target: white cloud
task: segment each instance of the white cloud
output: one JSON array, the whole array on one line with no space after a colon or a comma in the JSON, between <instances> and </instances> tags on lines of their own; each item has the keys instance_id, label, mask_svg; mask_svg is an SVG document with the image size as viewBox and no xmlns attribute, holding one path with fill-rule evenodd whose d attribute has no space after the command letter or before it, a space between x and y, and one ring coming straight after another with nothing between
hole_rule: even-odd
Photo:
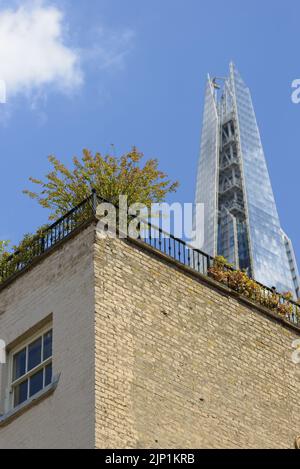
<instances>
[{"instance_id":1,"label":"white cloud","mask_svg":"<svg viewBox=\"0 0 300 469\"><path fill-rule=\"evenodd\" d=\"M6 88L7 105L0 105L0 126L7 124L18 105L18 101L14 97L22 95L29 98L30 108L41 117L41 122L45 122L47 117L43 110L47 102L49 91L53 89L69 94L79 89L89 78L96 79L97 74L99 78L97 83L99 88L105 87L104 72L119 71L125 67L128 53L132 51L135 35L133 30L126 28L116 30L94 22L92 17L89 29L80 30L80 25L72 25L73 29L69 28L67 15L68 9L63 11L62 6L55 5L49 0L10 0L10 7L4 9L2 0L0 0L0 82L4 80ZM69 39L70 33L81 40L79 44L70 46ZM106 90L100 92L106 95L110 92Z\"/></svg>"},{"instance_id":2,"label":"white cloud","mask_svg":"<svg viewBox=\"0 0 300 469\"><path fill-rule=\"evenodd\" d=\"M67 46L64 42L64 16L61 10L56 7L47 5L42 1L27 2L21 6L11 9L0 10L0 78L6 82L8 99L12 96L20 93L25 94L40 90L44 85L53 85L62 91L71 91L81 85L83 81L83 75L80 64L80 55L78 51Z\"/></svg>"}]
</instances>

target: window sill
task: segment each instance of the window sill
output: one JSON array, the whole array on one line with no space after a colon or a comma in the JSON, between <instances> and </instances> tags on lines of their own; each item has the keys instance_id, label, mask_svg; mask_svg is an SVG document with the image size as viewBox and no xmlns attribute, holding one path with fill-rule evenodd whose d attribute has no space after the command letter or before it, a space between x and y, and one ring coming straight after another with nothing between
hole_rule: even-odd
<instances>
[{"instance_id":1,"label":"window sill","mask_svg":"<svg viewBox=\"0 0 300 469\"><path fill-rule=\"evenodd\" d=\"M0 428L1 428L7 425L24 413L33 407L37 405L42 401L48 397L53 394L57 387L59 381L60 375L53 378L53 380L51 384L46 387L41 391L25 402L2 416L0 414Z\"/></svg>"}]
</instances>

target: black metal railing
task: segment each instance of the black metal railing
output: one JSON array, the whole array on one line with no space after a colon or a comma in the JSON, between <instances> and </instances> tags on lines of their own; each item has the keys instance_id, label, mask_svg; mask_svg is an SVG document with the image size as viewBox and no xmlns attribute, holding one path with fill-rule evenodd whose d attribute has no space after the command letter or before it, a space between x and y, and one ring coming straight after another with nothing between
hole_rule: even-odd
<instances>
[{"instance_id":1,"label":"black metal railing","mask_svg":"<svg viewBox=\"0 0 300 469\"><path fill-rule=\"evenodd\" d=\"M8 257L1 260L0 265L0 285L4 283L22 271L28 266L37 258L49 251L60 242L67 238L77 229L94 218L97 204L97 197L94 193L53 224L43 230L38 234L26 239L20 249Z\"/></svg>"},{"instance_id":2,"label":"black metal railing","mask_svg":"<svg viewBox=\"0 0 300 469\"><path fill-rule=\"evenodd\" d=\"M173 236L159 228L145 221L141 224L141 234L140 238L142 241L184 265L204 275L214 278L213 271L213 267L217 264L214 258L200 250L193 247L184 241ZM273 311L280 316L283 317L292 323L300 326L300 305L291 299L287 299L284 295L277 292L275 288L270 288L256 281L252 280L252 289L245 289L242 282L238 282L231 276L225 273L239 272L224 263L220 269L221 275L224 270L225 276L219 276L218 282L224 285L256 303Z\"/></svg>"},{"instance_id":3,"label":"black metal railing","mask_svg":"<svg viewBox=\"0 0 300 469\"><path fill-rule=\"evenodd\" d=\"M107 202L93 191L93 194L53 224L28 240L21 250L0 261L0 286L28 267L33 261L54 248L57 244L66 239L79 228L95 219L97 205L102 202ZM213 270L216 264L215 259L209 255L166 232L162 229L145 220L140 224L139 240L180 263L203 275L216 279ZM292 323L300 326L300 304L284 296L273 289L254 281L255 287L251 291L245 290L242 283L238 283L229 275L221 275L217 281L256 303L266 307ZM221 271L236 272L233 268L223 265Z\"/></svg>"},{"instance_id":4,"label":"black metal railing","mask_svg":"<svg viewBox=\"0 0 300 469\"><path fill-rule=\"evenodd\" d=\"M166 232L162 229L144 220L141 224L141 229L140 238L142 241L184 265L204 275L208 275L209 269L213 262L213 258L207 254L191 246L184 241Z\"/></svg>"}]
</instances>

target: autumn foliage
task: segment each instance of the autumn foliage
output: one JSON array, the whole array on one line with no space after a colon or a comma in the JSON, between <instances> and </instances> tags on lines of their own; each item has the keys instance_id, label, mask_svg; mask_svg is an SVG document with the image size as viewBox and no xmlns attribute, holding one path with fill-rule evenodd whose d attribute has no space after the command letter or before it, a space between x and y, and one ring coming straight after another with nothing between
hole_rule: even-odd
<instances>
[{"instance_id":1,"label":"autumn foliage","mask_svg":"<svg viewBox=\"0 0 300 469\"><path fill-rule=\"evenodd\" d=\"M120 195L126 195L128 199L128 205L135 203L141 203L148 207L153 203L163 202L168 193L176 191L178 186L177 182L172 183L166 174L159 170L157 159L149 159L141 166L143 155L134 147L130 152L118 157L110 155L103 156L99 153L93 154L85 149L81 159L73 157L73 166L70 170L54 156L48 157L53 169L46 176L44 180L30 178L31 182L38 186L40 190L36 193L25 189L24 193L37 200L40 205L51 210L50 220L55 220L59 218L91 194L91 190L95 189L98 195L108 201L117 205Z\"/></svg>"},{"instance_id":2,"label":"autumn foliage","mask_svg":"<svg viewBox=\"0 0 300 469\"><path fill-rule=\"evenodd\" d=\"M274 290L268 289L249 277L244 271L233 269L232 265L228 263L226 259L221 256L217 256L208 272L209 276L218 282L227 286L238 293L254 302L273 310L278 314L290 320L294 313L298 316L299 308L296 308L291 301L293 297L292 293L287 292L280 295Z\"/></svg>"}]
</instances>

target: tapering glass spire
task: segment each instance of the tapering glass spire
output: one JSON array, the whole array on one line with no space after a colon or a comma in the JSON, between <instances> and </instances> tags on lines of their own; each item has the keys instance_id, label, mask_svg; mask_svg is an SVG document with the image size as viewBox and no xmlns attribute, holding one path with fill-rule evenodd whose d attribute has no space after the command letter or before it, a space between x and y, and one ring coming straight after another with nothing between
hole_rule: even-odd
<instances>
[{"instance_id":1,"label":"tapering glass spire","mask_svg":"<svg viewBox=\"0 0 300 469\"><path fill-rule=\"evenodd\" d=\"M248 274L260 282L269 286L274 286L281 291L292 291L295 296L299 297L299 282L297 266L291 242L281 228L259 132L249 89L245 84L235 66L231 62L229 76L220 80L208 78L205 97L201 150L197 179L196 202L205 203L205 241L202 249L211 255L223 255L238 268L246 269Z\"/></svg>"}]
</instances>

